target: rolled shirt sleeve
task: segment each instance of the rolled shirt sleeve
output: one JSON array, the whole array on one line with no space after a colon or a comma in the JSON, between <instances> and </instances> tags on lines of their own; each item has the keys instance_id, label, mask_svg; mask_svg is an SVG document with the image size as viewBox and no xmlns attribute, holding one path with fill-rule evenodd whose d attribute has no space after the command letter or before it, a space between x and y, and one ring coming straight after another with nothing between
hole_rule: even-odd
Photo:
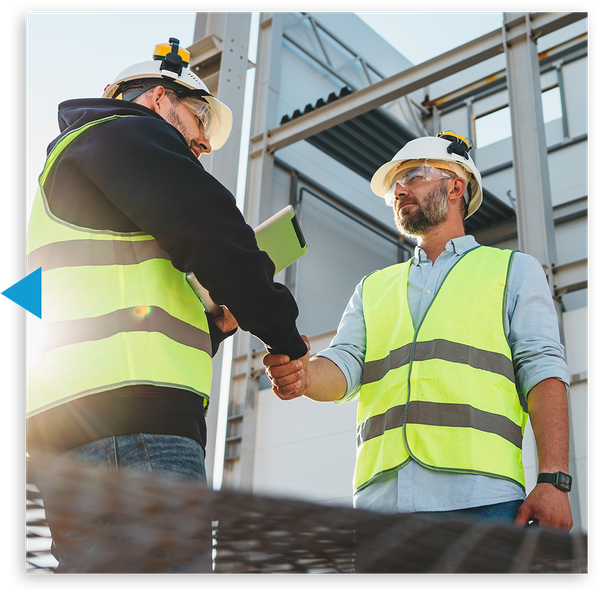
<instances>
[{"instance_id":1,"label":"rolled shirt sleeve","mask_svg":"<svg viewBox=\"0 0 600 594\"><path fill-rule=\"evenodd\" d=\"M511 347L517 387L520 393L527 395L531 389L541 381L550 378L556 378L564 382L568 389L570 382L570 374L566 361L564 348L560 341L558 319L551 292L543 269L539 262L531 256L517 252L514 257L507 293L507 316L508 339Z\"/></svg>"}]
</instances>

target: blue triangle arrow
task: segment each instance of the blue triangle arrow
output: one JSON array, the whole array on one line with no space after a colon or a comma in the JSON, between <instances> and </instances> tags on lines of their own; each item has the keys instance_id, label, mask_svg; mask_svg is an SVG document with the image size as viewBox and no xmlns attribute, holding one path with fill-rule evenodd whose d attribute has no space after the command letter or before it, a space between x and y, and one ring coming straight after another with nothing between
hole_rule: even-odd
<instances>
[{"instance_id":1,"label":"blue triangle arrow","mask_svg":"<svg viewBox=\"0 0 600 594\"><path fill-rule=\"evenodd\" d=\"M6 297L36 316L41 319L42 315L41 300L42 287L41 276L42 269L40 267L1 293Z\"/></svg>"}]
</instances>

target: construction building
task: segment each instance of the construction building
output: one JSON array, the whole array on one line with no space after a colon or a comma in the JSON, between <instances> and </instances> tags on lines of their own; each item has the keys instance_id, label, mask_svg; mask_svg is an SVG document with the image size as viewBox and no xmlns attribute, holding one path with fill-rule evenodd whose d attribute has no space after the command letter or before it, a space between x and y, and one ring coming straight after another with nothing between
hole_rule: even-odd
<instances>
[{"instance_id":1,"label":"construction building","mask_svg":"<svg viewBox=\"0 0 600 594\"><path fill-rule=\"evenodd\" d=\"M504 13L503 27L415 67L353 13L281 13L260 13L256 60L247 60L252 21L250 13L197 13L194 42L189 48L192 68L234 112L234 129L227 145L205 161L209 170L235 193L239 171L231 165L248 155L244 215L253 228L290 203L296 209L309 252L275 279L291 288L301 309L297 328L310 339L313 354L329 344L350 296L361 279L372 271L412 257L414 243L397 235L391 210L369 188L372 173L411 139L450 129L473 140L471 155L482 175L485 196L481 209L467 221L467 231L484 245L521 250L536 257L544 267L554 295L571 376L569 396L571 432L570 469L573 479L571 502L576 530L588 531L587 418L587 110L587 13ZM289 497L336 505L351 505L356 441L356 404L316 403L303 398L284 403L274 396L262 365L263 344L240 330L234 338L232 363L221 353L217 359L208 422L209 439L207 464L209 476L222 472L222 488ZM530 426L525 435L524 458L528 490L534 487L537 471L535 441ZM245 90L251 69L254 73L249 146L241 145ZM226 423L225 453L214 458L219 423ZM227 419L218 419L219 396L228 398ZM230 378L222 390L220 364Z\"/></svg>"}]
</instances>

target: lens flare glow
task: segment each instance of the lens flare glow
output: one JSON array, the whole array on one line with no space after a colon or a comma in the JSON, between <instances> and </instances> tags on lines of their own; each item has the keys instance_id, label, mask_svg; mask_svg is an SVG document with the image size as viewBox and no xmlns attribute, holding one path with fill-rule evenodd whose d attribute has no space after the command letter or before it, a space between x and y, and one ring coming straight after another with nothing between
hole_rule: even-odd
<instances>
[{"instance_id":1,"label":"lens flare glow","mask_svg":"<svg viewBox=\"0 0 600 594\"><path fill-rule=\"evenodd\" d=\"M132 313L133 317L140 320L147 318L152 312L152 307L143 305L133 307Z\"/></svg>"}]
</instances>

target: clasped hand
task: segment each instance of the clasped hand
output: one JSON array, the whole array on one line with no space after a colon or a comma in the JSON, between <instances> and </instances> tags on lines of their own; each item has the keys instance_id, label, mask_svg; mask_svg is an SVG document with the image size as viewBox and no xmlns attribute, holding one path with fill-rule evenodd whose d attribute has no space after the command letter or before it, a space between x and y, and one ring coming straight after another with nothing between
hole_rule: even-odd
<instances>
[{"instance_id":1,"label":"clasped hand","mask_svg":"<svg viewBox=\"0 0 600 594\"><path fill-rule=\"evenodd\" d=\"M310 344L306 335L301 335L307 347L307 354L298 360L290 360L289 356L268 354L263 359L263 363L266 369L266 373L271 381L273 391L281 400L290 400L304 395L310 384L308 370Z\"/></svg>"}]
</instances>

